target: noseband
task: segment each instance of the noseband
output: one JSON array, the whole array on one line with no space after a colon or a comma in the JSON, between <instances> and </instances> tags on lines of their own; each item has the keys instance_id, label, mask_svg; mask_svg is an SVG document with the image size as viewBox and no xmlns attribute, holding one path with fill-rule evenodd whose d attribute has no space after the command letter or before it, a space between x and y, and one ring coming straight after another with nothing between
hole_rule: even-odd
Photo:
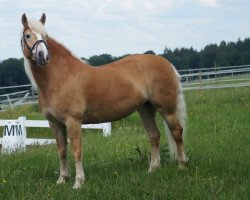
<instances>
[{"instance_id":1,"label":"noseband","mask_svg":"<svg viewBox=\"0 0 250 200\"><path fill-rule=\"evenodd\" d=\"M35 60L35 56L33 55L36 55L37 51L37 48L39 44L44 43L47 50L49 52L47 44L44 40L37 40L31 48L29 45L28 45L24 34L25 32L29 27L28 27L24 29L22 38L21 39L21 43L22 49L24 49L23 40L26 45L30 53L32 60ZM33 54L33 51L35 48L35 52Z\"/></svg>"}]
</instances>

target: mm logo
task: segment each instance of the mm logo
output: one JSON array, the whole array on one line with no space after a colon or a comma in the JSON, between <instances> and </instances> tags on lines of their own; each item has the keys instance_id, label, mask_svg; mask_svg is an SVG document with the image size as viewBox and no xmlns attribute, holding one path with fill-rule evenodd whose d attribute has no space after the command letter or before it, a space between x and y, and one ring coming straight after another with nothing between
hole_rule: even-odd
<instances>
[{"instance_id":1,"label":"mm logo","mask_svg":"<svg viewBox=\"0 0 250 200\"><path fill-rule=\"evenodd\" d=\"M4 136L16 136L14 135L18 136L23 135L22 130L22 129L21 125L10 125L12 126L5 125L4 130Z\"/></svg>"}]
</instances>

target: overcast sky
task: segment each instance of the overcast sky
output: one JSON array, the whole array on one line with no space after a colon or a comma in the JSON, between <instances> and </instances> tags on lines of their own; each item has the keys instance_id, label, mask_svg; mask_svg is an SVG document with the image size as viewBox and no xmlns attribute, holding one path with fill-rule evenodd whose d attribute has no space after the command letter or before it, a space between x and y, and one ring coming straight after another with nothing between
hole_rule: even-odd
<instances>
[{"instance_id":1,"label":"overcast sky","mask_svg":"<svg viewBox=\"0 0 250 200\"><path fill-rule=\"evenodd\" d=\"M129 53L143 53L149 49L161 54L166 46L171 49L183 47L192 47L198 50L202 49L206 44L215 43L219 44L221 40L230 41L237 41L239 38L244 39L250 36L250 0L101 0L35 0L0 0L0 60L11 57L18 58L22 57L20 45L20 34L22 26L21 21L21 15L25 12L28 18L39 19L44 11L47 17L46 29L49 34L62 43L78 56L87 58L90 56L105 53L111 54L115 56L120 56Z\"/></svg>"}]
</instances>

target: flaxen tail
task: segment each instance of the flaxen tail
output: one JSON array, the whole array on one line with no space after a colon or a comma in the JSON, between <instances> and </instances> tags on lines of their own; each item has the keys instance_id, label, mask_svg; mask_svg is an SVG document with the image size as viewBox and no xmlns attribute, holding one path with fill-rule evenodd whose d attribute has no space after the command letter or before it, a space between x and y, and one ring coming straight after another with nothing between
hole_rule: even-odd
<instances>
[{"instance_id":1,"label":"flaxen tail","mask_svg":"<svg viewBox=\"0 0 250 200\"><path fill-rule=\"evenodd\" d=\"M183 140L184 140L186 124L186 106L183 93L183 89L180 81L179 82L179 86L178 90L177 103L176 114L179 125L181 126L183 130L182 135ZM169 148L170 154L170 158L173 160L177 160L178 155L177 146L175 141L166 123L164 123L165 128L168 136ZM174 69L179 79L180 80L181 78L179 74L173 66Z\"/></svg>"}]
</instances>

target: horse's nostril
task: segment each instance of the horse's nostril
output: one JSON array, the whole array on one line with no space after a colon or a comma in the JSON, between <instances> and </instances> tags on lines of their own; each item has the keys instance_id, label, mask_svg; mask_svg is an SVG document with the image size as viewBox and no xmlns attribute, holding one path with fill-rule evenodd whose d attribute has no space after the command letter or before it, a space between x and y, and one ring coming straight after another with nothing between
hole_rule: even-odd
<instances>
[{"instance_id":1,"label":"horse's nostril","mask_svg":"<svg viewBox=\"0 0 250 200\"><path fill-rule=\"evenodd\" d=\"M37 64L40 66L47 64L48 62L49 57L47 55L46 56L42 50L38 50L40 51L37 51L35 59Z\"/></svg>"},{"instance_id":2,"label":"horse's nostril","mask_svg":"<svg viewBox=\"0 0 250 200\"><path fill-rule=\"evenodd\" d=\"M43 58L44 53L42 52L44 51L39 51L38 54L39 58Z\"/></svg>"},{"instance_id":3,"label":"horse's nostril","mask_svg":"<svg viewBox=\"0 0 250 200\"><path fill-rule=\"evenodd\" d=\"M46 57L46 60L48 63L49 59L49 53Z\"/></svg>"}]
</instances>

